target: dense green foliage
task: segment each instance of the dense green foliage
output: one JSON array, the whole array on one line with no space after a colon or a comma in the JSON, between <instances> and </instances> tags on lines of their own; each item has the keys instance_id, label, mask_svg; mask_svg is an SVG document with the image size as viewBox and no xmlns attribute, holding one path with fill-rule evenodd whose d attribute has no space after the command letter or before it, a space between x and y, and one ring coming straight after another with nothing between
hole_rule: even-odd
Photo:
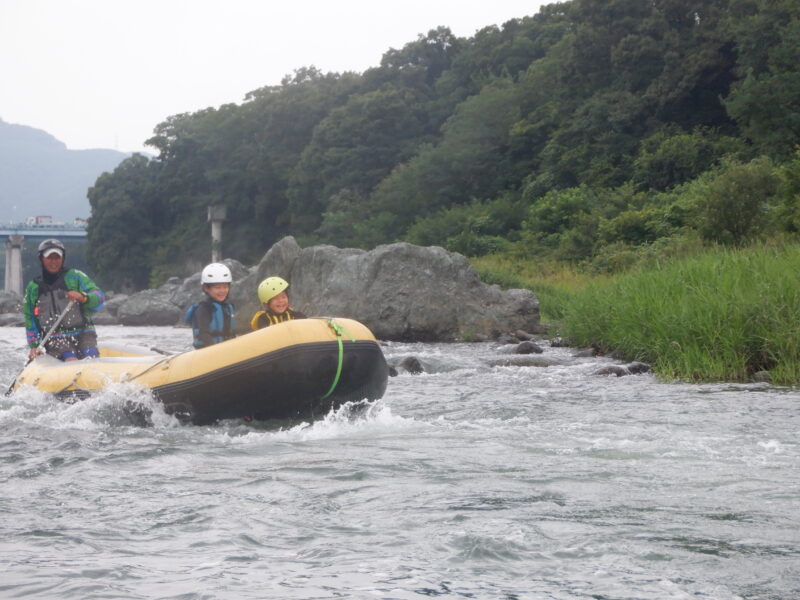
<instances>
[{"instance_id":1,"label":"dense green foliage","mask_svg":"<svg viewBox=\"0 0 800 600\"><path fill-rule=\"evenodd\" d=\"M756 372L768 370L774 383L797 384L800 380L800 290L800 246L795 244L784 248L757 246L746 250L719 248L709 249L692 258L675 259L638 269L601 281L561 298L563 332L575 343L620 351L629 358L650 362L662 377L686 380L722 381L749 381Z\"/></svg>"},{"instance_id":2,"label":"dense green foliage","mask_svg":"<svg viewBox=\"0 0 800 600\"><path fill-rule=\"evenodd\" d=\"M159 153L155 160L133 157L90 189L89 257L99 277L113 288L142 287L198 267L210 254L206 206L226 205L224 254L251 264L280 236L293 233L302 242L367 247L402 239L424 244L436 244L473 256L501 252L515 258L560 260L597 272L613 272L695 242L744 246L760 239L796 235L799 227L800 173L800 4L792 0L572 0L543 7L540 12L458 39L444 26L382 56L381 64L362 73L324 74L312 67L300 69L280 84L253 91L242 104L173 116L157 126L150 143Z\"/></svg>"}]
</instances>

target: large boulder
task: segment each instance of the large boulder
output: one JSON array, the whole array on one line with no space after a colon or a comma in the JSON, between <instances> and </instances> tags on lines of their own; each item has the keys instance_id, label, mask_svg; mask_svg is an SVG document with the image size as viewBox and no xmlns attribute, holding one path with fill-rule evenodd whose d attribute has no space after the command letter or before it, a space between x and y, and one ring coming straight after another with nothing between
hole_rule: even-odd
<instances>
[{"instance_id":1,"label":"large boulder","mask_svg":"<svg viewBox=\"0 0 800 600\"><path fill-rule=\"evenodd\" d=\"M102 309L92 314L92 320L95 325L113 325L120 324L117 317L118 309L128 300L128 295L124 294L117 294L110 292L106 295L106 299Z\"/></svg>"},{"instance_id":2,"label":"large boulder","mask_svg":"<svg viewBox=\"0 0 800 600\"><path fill-rule=\"evenodd\" d=\"M169 300L169 292L165 292L163 287L139 292L128 297L117 309L117 321L123 325L174 325L181 319L182 310Z\"/></svg>"},{"instance_id":3,"label":"large boulder","mask_svg":"<svg viewBox=\"0 0 800 600\"><path fill-rule=\"evenodd\" d=\"M311 316L337 316L354 318L365 324L381 339L407 341L445 341L496 338L502 334L519 330L536 332L540 329L538 301L529 290L501 290L497 286L483 284L464 256L436 247L424 247L401 243L380 246L370 251L323 246L302 249L293 237L286 237L273 246L258 265L250 269L233 260L225 260L233 275L231 298L237 309L237 331L248 331L250 318L260 307L257 296L257 284L268 276L277 275L286 278L292 284L289 291L293 307ZM179 325L187 307L203 298L200 283L200 273L185 279L172 278L159 288L109 300L107 320L98 313L95 322L129 325Z\"/></svg>"},{"instance_id":4,"label":"large boulder","mask_svg":"<svg viewBox=\"0 0 800 600\"><path fill-rule=\"evenodd\" d=\"M275 275L287 278L292 306L310 316L337 316L354 318L368 326L379 339L409 341L447 341L497 336L502 333L515 330L536 331L539 326L538 300L529 290L500 290L499 286L483 284L464 256L436 247L422 247L406 243L383 245L369 251L323 246L302 249L293 237L285 237L272 247L252 273L234 284L232 298L237 306L239 330L246 330L249 316L259 309L255 288L264 277Z\"/></svg>"}]
</instances>

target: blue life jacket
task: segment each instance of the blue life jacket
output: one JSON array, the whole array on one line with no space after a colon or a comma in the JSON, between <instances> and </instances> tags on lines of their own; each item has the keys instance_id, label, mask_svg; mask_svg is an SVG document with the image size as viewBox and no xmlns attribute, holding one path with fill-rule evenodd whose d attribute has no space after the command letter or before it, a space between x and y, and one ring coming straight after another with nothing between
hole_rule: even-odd
<instances>
[{"instance_id":1,"label":"blue life jacket","mask_svg":"<svg viewBox=\"0 0 800 600\"><path fill-rule=\"evenodd\" d=\"M234 308L232 304L227 302L221 303L207 299L191 306L187 310L184 317L185 322L192 325L194 338L193 343L194 348L203 348L235 337L235 325Z\"/></svg>"}]
</instances>

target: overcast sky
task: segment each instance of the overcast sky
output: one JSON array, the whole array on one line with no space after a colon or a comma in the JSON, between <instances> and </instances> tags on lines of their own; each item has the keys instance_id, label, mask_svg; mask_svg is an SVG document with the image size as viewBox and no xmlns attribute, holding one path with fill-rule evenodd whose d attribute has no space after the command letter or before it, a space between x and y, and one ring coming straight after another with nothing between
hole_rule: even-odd
<instances>
[{"instance_id":1,"label":"overcast sky","mask_svg":"<svg viewBox=\"0 0 800 600\"><path fill-rule=\"evenodd\" d=\"M457 36L466 37L487 25L501 25L510 19L535 14L545 2L516 0L405 0L396 3L377 0L283 0L0 0L0 120L46 130L72 149L112 148L124 151L142 151L155 126L169 116L233 102L240 103L249 91L277 83L296 68L313 65L325 72L362 71L378 64L383 53L390 48L399 48L439 25L448 26Z\"/></svg>"}]
</instances>

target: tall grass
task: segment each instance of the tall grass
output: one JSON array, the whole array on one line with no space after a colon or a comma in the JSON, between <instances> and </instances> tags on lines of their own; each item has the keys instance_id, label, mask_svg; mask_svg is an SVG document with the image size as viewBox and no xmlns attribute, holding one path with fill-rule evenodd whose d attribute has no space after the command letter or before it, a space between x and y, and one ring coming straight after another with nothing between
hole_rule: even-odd
<instances>
[{"instance_id":1,"label":"tall grass","mask_svg":"<svg viewBox=\"0 0 800 600\"><path fill-rule=\"evenodd\" d=\"M745 250L710 249L691 259L678 259L592 283L567 296L561 311L562 331L573 343L620 351L627 357L651 363L658 374L666 378L701 381L748 381L756 371L769 370L773 382L781 384L800 384L800 246L772 247L762 246Z\"/></svg>"},{"instance_id":2,"label":"tall grass","mask_svg":"<svg viewBox=\"0 0 800 600\"><path fill-rule=\"evenodd\" d=\"M485 283L500 285L503 288L520 288L534 291L540 303L540 310L543 321L557 321L562 318L565 307L576 292L590 285L608 280L609 276L594 276L579 272L571 265L554 261L522 260L509 255L489 255L470 259L471 263Z\"/></svg>"}]
</instances>

